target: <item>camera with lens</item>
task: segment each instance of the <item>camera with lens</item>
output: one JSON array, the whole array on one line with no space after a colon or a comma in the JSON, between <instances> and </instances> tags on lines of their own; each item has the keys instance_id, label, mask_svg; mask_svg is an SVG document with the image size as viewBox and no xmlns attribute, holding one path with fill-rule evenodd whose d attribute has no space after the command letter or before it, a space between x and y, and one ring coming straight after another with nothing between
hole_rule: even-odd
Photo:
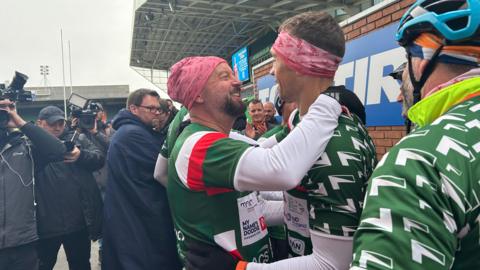
<instances>
[{"instance_id":1,"label":"camera with lens","mask_svg":"<svg viewBox=\"0 0 480 270\"><path fill-rule=\"evenodd\" d=\"M25 84L28 79L28 76L17 71L15 71L15 74L9 86L5 88L5 84L0 84L0 100L8 99L14 102L28 102L33 101L32 91L27 91L23 88ZM9 116L8 112L4 110L0 110L0 128L6 127L9 121Z\"/></svg>"},{"instance_id":2,"label":"camera with lens","mask_svg":"<svg viewBox=\"0 0 480 270\"><path fill-rule=\"evenodd\" d=\"M98 111L100 110L100 106L96 103L75 93L72 93L68 101L71 112L71 116L78 119L78 125L77 127L83 130L92 130L95 126L96 116Z\"/></svg>"}]
</instances>

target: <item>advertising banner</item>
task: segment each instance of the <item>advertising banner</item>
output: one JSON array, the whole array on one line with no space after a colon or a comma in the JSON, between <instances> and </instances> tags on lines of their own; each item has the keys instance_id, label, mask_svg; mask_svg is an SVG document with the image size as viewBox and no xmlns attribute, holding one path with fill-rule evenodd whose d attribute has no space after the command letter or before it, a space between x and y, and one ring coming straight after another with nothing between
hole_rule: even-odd
<instances>
[{"instance_id":1,"label":"advertising banner","mask_svg":"<svg viewBox=\"0 0 480 270\"><path fill-rule=\"evenodd\" d=\"M355 93L366 107L367 122L367 126L386 126L403 125L404 121L401 115L401 104L396 101L399 94L400 83L387 75L406 60L405 50L397 44L394 38L395 33L398 24L391 24L386 27L379 29L357 39L347 42L345 56L335 76L335 85L344 85Z\"/></svg>"}]
</instances>

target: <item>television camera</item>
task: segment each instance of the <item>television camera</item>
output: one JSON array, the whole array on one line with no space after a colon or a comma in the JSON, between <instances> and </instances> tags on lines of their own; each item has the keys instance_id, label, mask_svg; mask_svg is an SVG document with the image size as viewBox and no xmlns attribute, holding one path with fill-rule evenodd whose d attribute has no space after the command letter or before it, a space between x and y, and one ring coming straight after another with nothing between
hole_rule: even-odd
<instances>
[{"instance_id":1,"label":"television camera","mask_svg":"<svg viewBox=\"0 0 480 270\"><path fill-rule=\"evenodd\" d=\"M11 82L8 87L5 87L5 84L0 84L0 100L8 99L14 102L29 102L33 101L32 91L27 91L23 88L25 84L28 79L28 76L17 71L15 71L15 74ZM0 128L6 127L9 121L10 117L7 111L3 110L0 110Z\"/></svg>"},{"instance_id":2,"label":"television camera","mask_svg":"<svg viewBox=\"0 0 480 270\"><path fill-rule=\"evenodd\" d=\"M94 128L96 119L97 112L101 110L101 105L77 94L72 93L68 99L69 107L71 112L71 116L78 119L78 127L81 129L90 130Z\"/></svg>"}]
</instances>

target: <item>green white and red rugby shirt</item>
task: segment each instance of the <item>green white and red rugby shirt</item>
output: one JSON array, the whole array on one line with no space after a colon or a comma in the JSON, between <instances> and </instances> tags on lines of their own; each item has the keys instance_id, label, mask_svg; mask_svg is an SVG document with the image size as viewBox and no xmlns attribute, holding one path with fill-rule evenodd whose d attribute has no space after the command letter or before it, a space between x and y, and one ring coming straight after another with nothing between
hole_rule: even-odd
<instances>
[{"instance_id":1,"label":"green white and red rugby shirt","mask_svg":"<svg viewBox=\"0 0 480 270\"><path fill-rule=\"evenodd\" d=\"M185 251L181 242L193 239L199 241L219 245L233 255L243 260L261 262L269 262L272 256L267 229L256 194L252 192L241 192L235 191L233 181L237 165L242 155L251 145L241 141L231 139L226 135L196 123L192 123L181 133L176 142L169 160L168 196L176 227L181 256Z\"/></svg>"}]
</instances>

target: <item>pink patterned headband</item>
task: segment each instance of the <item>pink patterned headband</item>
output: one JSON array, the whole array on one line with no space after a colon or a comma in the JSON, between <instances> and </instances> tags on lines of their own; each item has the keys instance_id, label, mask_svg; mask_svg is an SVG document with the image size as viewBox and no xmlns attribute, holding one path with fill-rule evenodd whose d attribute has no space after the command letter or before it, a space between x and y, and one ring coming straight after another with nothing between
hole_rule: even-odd
<instances>
[{"instance_id":1,"label":"pink patterned headband","mask_svg":"<svg viewBox=\"0 0 480 270\"><path fill-rule=\"evenodd\" d=\"M334 55L333 54L315 46L304 40L291 35L285 31L282 31L278 36L272 48L275 52L286 64L290 68L302 74L320 77L333 78L342 58Z\"/></svg>"},{"instance_id":2,"label":"pink patterned headband","mask_svg":"<svg viewBox=\"0 0 480 270\"><path fill-rule=\"evenodd\" d=\"M194 57L188 57L181 60L172 66L170 72L167 83L168 90L168 94L171 99L180 103L190 110L196 98L203 90L209 78L217 66L222 63L226 63L225 59L213 56L196 56Z\"/></svg>"}]
</instances>

